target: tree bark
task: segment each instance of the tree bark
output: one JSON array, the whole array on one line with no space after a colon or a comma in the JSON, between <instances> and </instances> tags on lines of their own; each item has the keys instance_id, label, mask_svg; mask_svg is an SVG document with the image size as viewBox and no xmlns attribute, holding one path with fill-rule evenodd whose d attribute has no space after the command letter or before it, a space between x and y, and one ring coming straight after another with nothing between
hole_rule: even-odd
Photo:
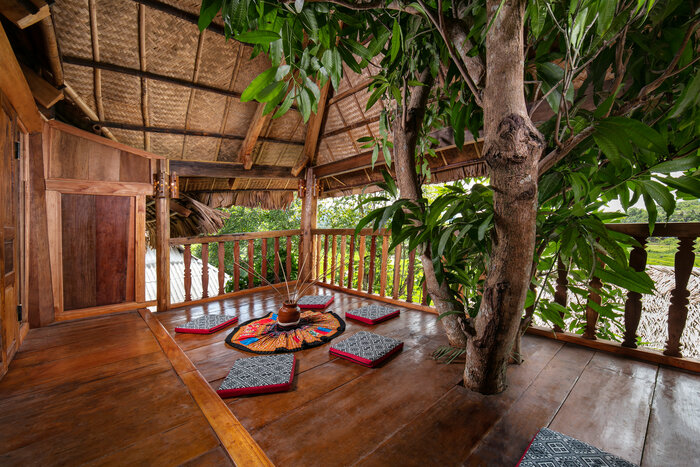
<instances>
[{"instance_id":1,"label":"tree bark","mask_svg":"<svg viewBox=\"0 0 700 467\"><path fill-rule=\"evenodd\" d=\"M396 170L396 176L401 198L405 199L416 200L422 197L422 191L416 170L415 154L417 142L433 80L428 70L421 74L419 79L425 86L411 87L410 102L406 104L405 120L400 107L393 123L393 154ZM436 277L431 254L430 244L424 244L419 247L420 258L426 282L426 287L439 314L453 310L451 302L449 289L446 283L440 284ZM466 338L457 315L448 315L440 320L451 346L455 347L464 348L466 344Z\"/></svg>"},{"instance_id":2,"label":"tree bark","mask_svg":"<svg viewBox=\"0 0 700 467\"><path fill-rule=\"evenodd\" d=\"M518 331L528 287L535 242L538 163L544 144L542 137L529 119L525 103L523 82L524 62L523 25L525 6L525 0L506 0L487 34L486 43L486 85L484 95L485 158L489 166L491 185L494 191L494 229L492 235L492 251L480 311L473 322L475 335L467 341L464 381L467 388L486 394L494 394L506 389L506 369ZM496 0L487 0L489 22L498 9L500 2Z\"/></svg>"}]
</instances>

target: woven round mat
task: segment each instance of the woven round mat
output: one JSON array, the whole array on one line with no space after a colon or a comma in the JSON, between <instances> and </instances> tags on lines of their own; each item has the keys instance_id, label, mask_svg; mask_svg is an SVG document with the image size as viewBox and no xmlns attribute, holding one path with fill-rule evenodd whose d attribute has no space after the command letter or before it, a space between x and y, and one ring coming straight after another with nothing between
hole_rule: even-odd
<instances>
[{"instance_id":1,"label":"woven round mat","mask_svg":"<svg viewBox=\"0 0 700 467\"><path fill-rule=\"evenodd\" d=\"M277 328L277 313L271 313L265 317L252 319L236 327L226 338L226 343L234 348L259 354L288 353L323 345L344 332L345 321L333 312L302 311L299 325L293 329L285 330Z\"/></svg>"}]
</instances>

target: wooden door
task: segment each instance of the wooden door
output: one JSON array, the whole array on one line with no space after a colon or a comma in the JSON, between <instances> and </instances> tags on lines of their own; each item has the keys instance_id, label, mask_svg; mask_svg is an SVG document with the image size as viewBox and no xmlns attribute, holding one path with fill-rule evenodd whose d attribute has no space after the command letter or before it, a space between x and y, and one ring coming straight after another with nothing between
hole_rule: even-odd
<instances>
[{"instance_id":1,"label":"wooden door","mask_svg":"<svg viewBox=\"0 0 700 467\"><path fill-rule=\"evenodd\" d=\"M0 170L0 194L1 198L0 207L0 224L2 228L0 232L0 277L2 283L0 289L0 334L2 354L2 369L0 375L6 371L11 359L17 351L19 338L18 300L19 286L19 256L20 240L18 235L20 222L19 202L20 190L19 184L20 180L19 159L15 158L16 148L15 143L19 137L15 119L11 111L6 105L6 101L0 98Z\"/></svg>"}]
</instances>

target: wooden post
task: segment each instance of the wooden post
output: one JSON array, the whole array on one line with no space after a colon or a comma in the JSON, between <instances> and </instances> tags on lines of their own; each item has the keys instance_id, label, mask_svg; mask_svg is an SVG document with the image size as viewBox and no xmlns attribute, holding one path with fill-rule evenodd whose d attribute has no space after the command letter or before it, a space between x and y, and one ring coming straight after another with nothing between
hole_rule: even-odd
<instances>
[{"instance_id":1,"label":"wooden post","mask_svg":"<svg viewBox=\"0 0 700 467\"><path fill-rule=\"evenodd\" d=\"M350 247L348 261L348 273L347 288L351 289L353 284L354 259L355 249L355 236L351 234L350 241Z\"/></svg>"},{"instance_id":2,"label":"wooden post","mask_svg":"<svg viewBox=\"0 0 700 467\"><path fill-rule=\"evenodd\" d=\"M408 263L407 282L406 287L407 285L407 296L406 301L413 302L413 288L414 282L415 260L415 255L416 253L414 248L409 254Z\"/></svg>"},{"instance_id":3,"label":"wooden post","mask_svg":"<svg viewBox=\"0 0 700 467\"><path fill-rule=\"evenodd\" d=\"M240 273L240 245L238 240L234 240L234 270L233 274L234 286L234 291L239 291Z\"/></svg>"},{"instance_id":4,"label":"wooden post","mask_svg":"<svg viewBox=\"0 0 700 467\"><path fill-rule=\"evenodd\" d=\"M388 258L388 241L389 237L386 235L382 235L382 252L381 256L380 277L380 296L386 296L387 276Z\"/></svg>"},{"instance_id":5,"label":"wooden post","mask_svg":"<svg viewBox=\"0 0 700 467\"><path fill-rule=\"evenodd\" d=\"M395 248L394 262L393 271L393 280L392 299L398 299L399 295L401 279L401 251L402 247L399 243Z\"/></svg>"},{"instance_id":6,"label":"wooden post","mask_svg":"<svg viewBox=\"0 0 700 467\"><path fill-rule=\"evenodd\" d=\"M275 237L274 242L274 254L273 265L274 279L275 283L280 283L280 273L279 275L280 270L279 241L279 237Z\"/></svg>"},{"instance_id":7,"label":"wooden post","mask_svg":"<svg viewBox=\"0 0 700 467\"><path fill-rule=\"evenodd\" d=\"M637 348L637 331L641 316L642 307L641 294L637 292L629 291L626 299L624 317L625 325L624 340L621 345L625 347L633 348ZM647 260L647 253L645 249L646 238L642 237L635 237L640 244L638 247L634 247L630 254L630 267L637 271L644 271Z\"/></svg>"},{"instance_id":8,"label":"wooden post","mask_svg":"<svg viewBox=\"0 0 700 467\"><path fill-rule=\"evenodd\" d=\"M300 251L299 264L304 266L303 271L298 271L298 277L300 281L307 282L313 280L313 266L314 262L313 253L313 241L312 230L316 228L317 220L317 204L316 181L312 168L308 167L306 171L305 184L301 216L302 251Z\"/></svg>"},{"instance_id":9,"label":"wooden post","mask_svg":"<svg viewBox=\"0 0 700 467\"><path fill-rule=\"evenodd\" d=\"M157 311L164 311L170 308L170 248L169 244L170 236L170 200L167 180L168 164L168 159L157 159L156 183L163 184L156 192L155 206L156 210L156 262L157 284Z\"/></svg>"},{"instance_id":10,"label":"wooden post","mask_svg":"<svg viewBox=\"0 0 700 467\"><path fill-rule=\"evenodd\" d=\"M248 266L247 270L248 274L248 287L249 289L254 287L254 240L249 238L248 243L247 256Z\"/></svg>"},{"instance_id":11,"label":"wooden post","mask_svg":"<svg viewBox=\"0 0 700 467\"><path fill-rule=\"evenodd\" d=\"M680 340L686 323L688 310L687 306L689 302L688 298L690 293L687 289L688 281L691 274L695 256L693 250L693 246L695 239L692 237L680 237L674 264L675 268L675 287L671 293L671 305L669 306L668 329L668 339L664 355L670 356L681 357L680 344Z\"/></svg>"},{"instance_id":12,"label":"wooden post","mask_svg":"<svg viewBox=\"0 0 700 467\"><path fill-rule=\"evenodd\" d=\"M191 244L184 245L184 280L185 298L185 302L191 301Z\"/></svg>"},{"instance_id":13,"label":"wooden post","mask_svg":"<svg viewBox=\"0 0 700 467\"><path fill-rule=\"evenodd\" d=\"M209 296L208 290L209 278L208 263L209 243L202 243L201 253L202 267L202 275L201 279L202 287L202 298L208 298Z\"/></svg>"},{"instance_id":14,"label":"wooden post","mask_svg":"<svg viewBox=\"0 0 700 467\"><path fill-rule=\"evenodd\" d=\"M262 259L261 268L261 276L267 280L267 239L263 238L261 242L261 255ZM261 285L267 285L264 280Z\"/></svg>"},{"instance_id":15,"label":"wooden post","mask_svg":"<svg viewBox=\"0 0 700 467\"><path fill-rule=\"evenodd\" d=\"M563 262L558 258L556 287L554 297L554 302L566 308L568 299L568 283L567 274L568 272ZM562 328L558 325L554 325L553 330L556 332L563 332ZM533 289L533 285L531 283L531 290Z\"/></svg>"},{"instance_id":16,"label":"wooden post","mask_svg":"<svg viewBox=\"0 0 700 467\"><path fill-rule=\"evenodd\" d=\"M332 242L332 248L331 267L331 271L330 284L335 284L336 272L336 263L337 247L336 236L334 235L333 234L331 238Z\"/></svg>"},{"instance_id":17,"label":"wooden post","mask_svg":"<svg viewBox=\"0 0 700 467\"><path fill-rule=\"evenodd\" d=\"M323 273L323 281L324 283L328 282L328 248L329 236L327 233L324 237L324 252Z\"/></svg>"},{"instance_id":18,"label":"wooden post","mask_svg":"<svg viewBox=\"0 0 700 467\"><path fill-rule=\"evenodd\" d=\"M338 284L342 287L344 283L345 269L346 243L346 236L341 234L340 256L339 273Z\"/></svg>"},{"instance_id":19,"label":"wooden post","mask_svg":"<svg viewBox=\"0 0 700 467\"><path fill-rule=\"evenodd\" d=\"M367 292L373 295L374 291L375 268L376 246L376 235L371 235L370 252L370 258L368 276L368 283Z\"/></svg>"},{"instance_id":20,"label":"wooden post","mask_svg":"<svg viewBox=\"0 0 700 467\"><path fill-rule=\"evenodd\" d=\"M365 238L364 236L359 236L359 241L358 245L359 251L359 258L357 274L358 281L357 286L357 291L362 291L364 278L364 261L366 245Z\"/></svg>"},{"instance_id":21,"label":"wooden post","mask_svg":"<svg viewBox=\"0 0 700 467\"><path fill-rule=\"evenodd\" d=\"M217 250L218 256L218 281L219 289L218 294L222 296L225 292L225 246L224 242L218 242Z\"/></svg>"}]
</instances>

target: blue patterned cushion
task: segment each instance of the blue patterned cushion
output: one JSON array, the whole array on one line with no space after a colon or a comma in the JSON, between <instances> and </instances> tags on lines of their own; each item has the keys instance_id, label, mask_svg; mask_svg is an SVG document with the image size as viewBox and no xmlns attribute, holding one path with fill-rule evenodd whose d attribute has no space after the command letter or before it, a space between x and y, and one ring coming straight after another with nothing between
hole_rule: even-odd
<instances>
[{"instance_id":1,"label":"blue patterned cushion","mask_svg":"<svg viewBox=\"0 0 700 467\"><path fill-rule=\"evenodd\" d=\"M235 363L217 391L221 395L225 397L247 394L284 391L290 388L293 377L295 362L295 357L291 354L281 354L277 355L266 355L239 359Z\"/></svg>"},{"instance_id":2,"label":"blue patterned cushion","mask_svg":"<svg viewBox=\"0 0 700 467\"><path fill-rule=\"evenodd\" d=\"M379 363L394 353L400 350L403 346L402 342L390 337L380 335L365 331L360 331L346 339L338 342L331 346L330 352L335 355L369 366L373 366Z\"/></svg>"},{"instance_id":3,"label":"blue patterned cushion","mask_svg":"<svg viewBox=\"0 0 700 467\"><path fill-rule=\"evenodd\" d=\"M518 465L522 467L636 467L636 465L623 459L605 452L576 439L543 427L536 436Z\"/></svg>"}]
</instances>

